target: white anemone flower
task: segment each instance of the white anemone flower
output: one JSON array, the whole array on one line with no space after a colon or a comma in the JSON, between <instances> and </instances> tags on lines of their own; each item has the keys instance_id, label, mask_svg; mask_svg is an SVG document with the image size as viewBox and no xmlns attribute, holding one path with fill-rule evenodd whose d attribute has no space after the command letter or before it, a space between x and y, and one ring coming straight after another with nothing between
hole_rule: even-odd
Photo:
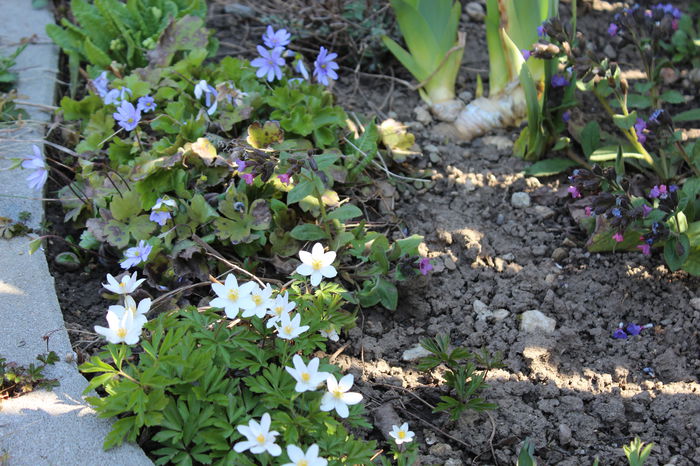
<instances>
[{"instance_id":1,"label":"white anemone flower","mask_svg":"<svg viewBox=\"0 0 700 466\"><path fill-rule=\"evenodd\" d=\"M135 321L139 322L141 326L147 322L146 314L150 311L151 299L149 298L142 300L137 305L134 299L130 296L125 296L124 305L113 305L108 307L108 312L114 312L120 319L124 313L131 313Z\"/></svg>"},{"instance_id":2,"label":"white anemone flower","mask_svg":"<svg viewBox=\"0 0 700 466\"><path fill-rule=\"evenodd\" d=\"M355 392L349 392L354 382L354 378L352 374L347 374L338 381L332 375L328 377L327 382L328 392L323 395L320 407L320 411L330 411L335 410L341 418L347 418L349 414L348 406L360 403L362 399L362 394Z\"/></svg>"},{"instance_id":3,"label":"white anemone flower","mask_svg":"<svg viewBox=\"0 0 700 466\"><path fill-rule=\"evenodd\" d=\"M103 283L102 286L113 293L121 295L126 295L134 292L145 280L145 278L137 279L137 272L135 272L130 276L126 274L122 276L121 281L118 282L115 277L108 273L106 277L108 283Z\"/></svg>"},{"instance_id":4,"label":"white anemone flower","mask_svg":"<svg viewBox=\"0 0 700 466\"><path fill-rule=\"evenodd\" d=\"M123 312L121 316L110 310L106 317L109 327L95 326L94 328L97 333L106 337L109 342L115 344L123 342L129 345L138 344L142 330L142 326L145 321L145 317L141 318L135 318L131 312Z\"/></svg>"},{"instance_id":5,"label":"white anemone flower","mask_svg":"<svg viewBox=\"0 0 700 466\"><path fill-rule=\"evenodd\" d=\"M295 392L300 393L316 390L319 385L328 379L331 374L324 372L319 372L318 369L320 362L319 358L314 358L309 361L308 365L305 365L302 358L298 355L294 355L292 359L295 368L285 367L285 370L296 380Z\"/></svg>"},{"instance_id":6,"label":"white anemone flower","mask_svg":"<svg viewBox=\"0 0 700 466\"><path fill-rule=\"evenodd\" d=\"M304 251L299 251L299 257L303 263L296 268L296 273L306 276L310 276L310 281L312 286L318 286L323 278L334 278L337 274L336 269L331 265L337 256L335 251L325 252L321 243L315 243L311 253Z\"/></svg>"},{"instance_id":7,"label":"white anemone flower","mask_svg":"<svg viewBox=\"0 0 700 466\"><path fill-rule=\"evenodd\" d=\"M237 280L233 274L229 274L226 278L224 284L216 283L212 283L212 290L216 293L217 297L210 302L211 307L223 308L226 315L229 319L233 319L238 315L239 309L252 309L255 305L251 297L251 292L258 286L252 282L245 283L239 286Z\"/></svg>"},{"instance_id":8,"label":"white anemone flower","mask_svg":"<svg viewBox=\"0 0 700 466\"><path fill-rule=\"evenodd\" d=\"M309 325L302 326L300 325L301 315L297 313L292 319L290 314L283 314L276 325L277 335L280 338L288 340L294 339L302 333L309 329Z\"/></svg>"},{"instance_id":9,"label":"white anemone flower","mask_svg":"<svg viewBox=\"0 0 700 466\"><path fill-rule=\"evenodd\" d=\"M247 317L256 316L259 318L263 318L272 305L273 301L271 297L273 291L270 285L268 283L263 289L256 285L252 289L250 297L254 306L243 310L242 317Z\"/></svg>"},{"instance_id":10,"label":"white anemone flower","mask_svg":"<svg viewBox=\"0 0 700 466\"><path fill-rule=\"evenodd\" d=\"M339 336L335 328L332 327L326 330L320 330L319 333L324 337L325 337L330 340L335 342L339 341Z\"/></svg>"},{"instance_id":11,"label":"white anemone flower","mask_svg":"<svg viewBox=\"0 0 700 466\"><path fill-rule=\"evenodd\" d=\"M328 462L327 460L318 456L319 452L319 448L317 444L312 444L305 453L301 448L294 445L287 445L287 454L291 462L283 464L283 466L327 466Z\"/></svg>"},{"instance_id":12,"label":"white anemone flower","mask_svg":"<svg viewBox=\"0 0 700 466\"><path fill-rule=\"evenodd\" d=\"M264 413L261 418L260 423L252 419L249 421L248 425L240 425L236 427L240 434L246 437L246 440L239 442L234 445L234 450L239 453L248 450L252 453L257 454L266 452L275 457L281 455L281 447L275 443L275 437L280 433L276 431L270 431L271 419L269 413Z\"/></svg>"},{"instance_id":13,"label":"white anemone flower","mask_svg":"<svg viewBox=\"0 0 700 466\"><path fill-rule=\"evenodd\" d=\"M403 443L407 443L413 441L415 433L409 430L408 423L403 423L400 427L395 425L392 426L392 431L388 432L390 437L394 438L396 444L399 445Z\"/></svg>"},{"instance_id":14,"label":"white anemone flower","mask_svg":"<svg viewBox=\"0 0 700 466\"><path fill-rule=\"evenodd\" d=\"M273 302L271 304L270 308L266 313L272 317L268 321L266 327L269 328L276 326L283 314L287 314L295 308L296 304L295 301L289 302L287 291L286 293L277 295Z\"/></svg>"}]
</instances>

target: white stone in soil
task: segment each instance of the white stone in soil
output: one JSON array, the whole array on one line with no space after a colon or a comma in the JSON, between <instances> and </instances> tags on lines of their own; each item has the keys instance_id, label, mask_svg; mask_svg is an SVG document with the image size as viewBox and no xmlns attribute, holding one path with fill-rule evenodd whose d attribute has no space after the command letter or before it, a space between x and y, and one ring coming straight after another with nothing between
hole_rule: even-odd
<instances>
[{"instance_id":1,"label":"white stone in soil","mask_svg":"<svg viewBox=\"0 0 700 466\"><path fill-rule=\"evenodd\" d=\"M698 298L692 298L690 301L690 305L696 310L700 311L700 297Z\"/></svg>"},{"instance_id":2,"label":"white stone in soil","mask_svg":"<svg viewBox=\"0 0 700 466\"><path fill-rule=\"evenodd\" d=\"M529 194L522 192L514 192L511 197L511 206L518 208L524 208L529 207L531 202Z\"/></svg>"},{"instance_id":3,"label":"white stone in soil","mask_svg":"<svg viewBox=\"0 0 700 466\"><path fill-rule=\"evenodd\" d=\"M520 331L528 333L543 333L548 334L554 332L556 325L555 319L548 317L538 310L530 310L523 313L521 316Z\"/></svg>"},{"instance_id":4,"label":"white stone in soil","mask_svg":"<svg viewBox=\"0 0 700 466\"><path fill-rule=\"evenodd\" d=\"M432 121L432 117L429 112L427 108L423 106L419 106L414 108L414 112L416 116L416 121L417 121L425 125L429 125Z\"/></svg>"},{"instance_id":5,"label":"white stone in soil","mask_svg":"<svg viewBox=\"0 0 700 466\"><path fill-rule=\"evenodd\" d=\"M404 351L402 355L402 360L407 361L415 361L421 358L426 357L432 354L427 350L420 345L421 344L417 344L409 349Z\"/></svg>"},{"instance_id":6,"label":"white stone in soil","mask_svg":"<svg viewBox=\"0 0 700 466\"><path fill-rule=\"evenodd\" d=\"M493 313L489 310L487 305L482 301L477 299L472 303L473 309L477 316L477 320L484 320L493 315Z\"/></svg>"}]
</instances>

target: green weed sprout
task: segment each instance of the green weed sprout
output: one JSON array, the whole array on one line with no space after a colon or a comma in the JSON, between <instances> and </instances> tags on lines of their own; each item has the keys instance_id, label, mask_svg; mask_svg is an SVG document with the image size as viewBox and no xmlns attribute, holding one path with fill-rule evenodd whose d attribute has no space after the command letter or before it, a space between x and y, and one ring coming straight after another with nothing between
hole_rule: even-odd
<instances>
[{"instance_id":1,"label":"green weed sprout","mask_svg":"<svg viewBox=\"0 0 700 466\"><path fill-rule=\"evenodd\" d=\"M646 444L640 440L641 439L637 437L628 445L623 446L623 450L629 462L630 466L642 466L650 454L653 447L653 443Z\"/></svg>"},{"instance_id":2,"label":"green weed sprout","mask_svg":"<svg viewBox=\"0 0 700 466\"><path fill-rule=\"evenodd\" d=\"M386 36L382 37L384 44L419 82L418 88L421 98L430 105L451 100L455 98L455 84L464 50L464 35L457 32L461 9L461 2L449 0L391 0L392 7L395 12L400 30L409 51L401 47L398 43Z\"/></svg>"}]
</instances>

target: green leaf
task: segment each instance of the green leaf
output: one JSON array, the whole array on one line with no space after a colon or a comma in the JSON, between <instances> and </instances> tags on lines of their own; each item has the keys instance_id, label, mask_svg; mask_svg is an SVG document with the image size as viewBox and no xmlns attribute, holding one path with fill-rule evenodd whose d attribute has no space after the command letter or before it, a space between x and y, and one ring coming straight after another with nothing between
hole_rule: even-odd
<instances>
[{"instance_id":1,"label":"green leaf","mask_svg":"<svg viewBox=\"0 0 700 466\"><path fill-rule=\"evenodd\" d=\"M327 217L329 219L335 219L343 222L350 219L359 217L363 215L363 212L359 208L352 204L345 204L333 210Z\"/></svg>"},{"instance_id":2,"label":"green leaf","mask_svg":"<svg viewBox=\"0 0 700 466\"><path fill-rule=\"evenodd\" d=\"M627 130L633 127L637 118L637 114L635 110L627 115L623 115L619 114L613 115L613 121L615 125L624 130Z\"/></svg>"},{"instance_id":3,"label":"green leaf","mask_svg":"<svg viewBox=\"0 0 700 466\"><path fill-rule=\"evenodd\" d=\"M295 185L291 191L287 195L287 205L299 202L307 196L313 194L314 190L315 183L311 180L303 180L296 185Z\"/></svg>"},{"instance_id":4,"label":"green leaf","mask_svg":"<svg viewBox=\"0 0 700 466\"><path fill-rule=\"evenodd\" d=\"M210 219L218 216L216 211L206 200L200 193L193 196L187 209L188 216L199 225L203 225Z\"/></svg>"},{"instance_id":5,"label":"green leaf","mask_svg":"<svg viewBox=\"0 0 700 466\"><path fill-rule=\"evenodd\" d=\"M42 238L40 237L29 242L29 254L31 255L33 254L41 247L42 243Z\"/></svg>"},{"instance_id":6,"label":"green leaf","mask_svg":"<svg viewBox=\"0 0 700 466\"><path fill-rule=\"evenodd\" d=\"M112 61L108 54L95 45L89 37L86 37L83 43L85 55L88 61L92 64L100 68L105 68L109 67Z\"/></svg>"},{"instance_id":7,"label":"green leaf","mask_svg":"<svg viewBox=\"0 0 700 466\"><path fill-rule=\"evenodd\" d=\"M128 226L128 230L132 237L137 240L149 240L153 232L156 228L156 223L150 220L149 215L141 215L129 219Z\"/></svg>"},{"instance_id":8,"label":"green leaf","mask_svg":"<svg viewBox=\"0 0 700 466\"><path fill-rule=\"evenodd\" d=\"M301 224L303 225L298 225L289 233L294 239L306 241L324 239L328 237L327 233L323 230L320 226L311 224Z\"/></svg>"},{"instance_id":9,"label":"green leaf","mask_svg":"<svg viewBox=\"0 0 700 466\"><path fill-rule=\"evenodd\" d=\"M529 176L542 177L554 175L565 171L570 168L578 165L576 162L570 159L558 158L553 158L540 161L533 164L525 170L525 174Z\"/></svg>"},{"instance_id":10,"label":"green leaf","mask_svg":"<svg viewBox=\"0 0 700 466\"><path fill-rule=\"evenodd\" d=\"M680 269L689 257L690 251L690 243L687 235L683 234L678 237L672 237L667 240L664 246L664 258L670 270L675 271Z\"/></svg>"},{"instance_id":11,"label":"green leaf","mask_svg":"<svg viewBox=\"0 0 700 466\"><path fill-rule=\"evenodd\" d=\"M681 122L696 121L700 120L700 108L696 108L694 109L685 111L680 113L676 115L672 118L674 122Z\"/></svg>"},{"instance_id":12,"label":"green leaf","mask_svg":"<svg viewBox=\"0 0 700 466\"><path fill-rule=\"evenodd\" d=\"M122 193L122 195L116 194L114 195L110 204L110 211L115 219L121 221L127 220L131 217L138 215L142 211L139 193L132 189Z\"/></svg>"},{"instance_id":13,"label":"green leaf","mask_svg":"<svg viewBox=\"0 0 700 466\"><path fill-rule=\"evenodd\" d=\"M671 104L680 104L685 102L683 95L679 91L675 90L669 90L664 92L659 97L664 101Z\"/></svg>"},{"instance_id":14,"label":"green leaf","mask_svg":"<svg viewBox=\"0 0 700 466\"><path fill-rule=\"evenodd\" d=\"M581 133L581 143L583 151L585 156L588 157L599 147L600 143L600 127L597 121L593 120L588 123L584 128Z\"/></svg>"},{"instance_id":15,"label":"green leaf","mask_svg":"<svg viewBox=\"0 0 700 466\"><path fill-rule=\"evenodd\" d=\"M594 162L611 161L616 159L618 151L618 146L609 145L611 146L605 146L597 149L589 156L589 160ZM644 160L644 155L634 152L629 152L625 151L621 153L623 158L634 158Z\"/></svg>"}]
</instances>

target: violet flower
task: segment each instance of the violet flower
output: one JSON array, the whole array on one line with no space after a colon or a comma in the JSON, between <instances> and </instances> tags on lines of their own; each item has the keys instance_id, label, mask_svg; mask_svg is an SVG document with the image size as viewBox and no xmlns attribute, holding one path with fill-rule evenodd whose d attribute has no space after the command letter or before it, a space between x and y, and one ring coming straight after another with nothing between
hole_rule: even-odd
<instances>
[{"instance_id":1,"label":"violet flower","mask_svg":"<svg viewBox=\"0 0 700 466\"><path fill-rule=\"evenodd\" d=\"M33 155L29 155L22 161L21 165L23 169L32 170L32 172L26 178L27 183L30 188L38 191L42 189L46 182L48 177L48 172L47 167L42 156L40 148L36 145L32 145Z\"/></svg>"},{"instance_id":2,"label":"violet flower","mask_svg":"<svg viewBox=\"0 0 700 466\"><path fill-rule=\"evenodd\" d=\"M426 274L427 276L429 272L433 270L433 266L431 263L429 258L421 258L419 262L419 269L421 274L425 276Z\"/></svg>"},{"instance_id":3,"label":"violet flower","mask_svg":"<svg viewBox=\"0 0 700 466\"><path fill-rule=\"evenodd\" d=\"M569 81L566 77L559 75L553 75L551 79L551 85L554 87L564 87L569 85Z\"/></svg>"},{"instance_id":4,"label":"violet flower","mask_svg":"<svg viewBox=\"0 0 700 466\"><path fill-rule=\"evenodd\" d=\"M329 85L329 78L332 80L337 80L338 76L335 70L339 69L339 65L334 60L339 56L335 53L328 53L328 50L321 45L319 53L314 63L314 69L313 74L318 82L327 86Z\"/></svg>"},{"instance_id":5,"label":"violet flower","mask_svg":"<svg viewBox=\"0 0 700 466\"><path fill-rule=\"evenodd\" d=\"M125 269L128 269L142 262L146 262L152 250L152 246L145 241L141 240L136 247L129 248L125 251L125 255L126 259L120 263L121 267Z\"/></svg>"},{"instance_id":6,"label":"violet flower","mask_svg":"<svg viewBox=\"0 0 700 466\"><path fill-rule=\"evenodd\" d=\"M237 171L241 172L245 170L246 166L246 162L245 161L241 159L237 159L236 161L235 159L236 167Z\"/></svg>"},{"instance_id":7,"label":"violet flower","mask_svg":"<svg viewBox=\"0 0 700 466\"><path fill-rule=\"evenodd\" d=\"M282 67L285 66L285 60L282 55L285 49L279 47L269 50L268 50L263 47L258 45L257 48L260 57L255 59L250 62L251 66L258 68L256 75L259 79L266 75L266 81L271 82L277 79L282 79Z\"/></svg>"},{"instance_id":8,"label":"violet flower","mask_svg":"<svg viewBox=\"0 0 700 466\"><path fill-rule=\"evenodd\" d=\"M647 123L642 119L641 118L637 118L635 123L634 126L638 141L643 145L646 141L647 137L644 131L647 127Z\"/></svg>"},{"instance_id":9,"label":"violet flower","mask_svg":"<svg viewBox=\"0 0 700 466\"><path fill-rule=\"evenodd\" d=\"M612 337L616 339L625 339L627 338L627 334L625 332L622 328L617 328L613 334Z\"/></svg>"},{"instance_id":10,"label":"violet flower","mask_svg":"<svg viewBox=\"0 0 700 466\"><path fill-rule=\"evenodd\" d=\"M616 36L619 30L619 27L614 23L610 23L610 24L607 30L608 34L612 37Z\"/></svg>"},{"instance_id":11,"label":"violet flower","mask_svg":"<svg viewBox=\"0 0 700 466\"><path fill-rule=\"evenodd\" d=\"M572 185L568 187L567 191L571 194L572 198L580 198L582 197L577 187Z\"/></svg>"},{"instance_id":12,"label":"violet flower","mask_svg":"<svg viewBox=\"0 0 700 466\"><path fill-rule=\"evenodd\" d=\"M626 328L627 333L632 336L636 336L640 334L643 327L639 325L637 325L633 323L629 323L627 327Z\"/></svg>"},{"instance_id":13,"label":"violet flower","mask_svg":"<svg viewBox=\"0 0 700 466\"><path fill-rule=\"evenodd\" d=\"M127 101L123 101L113 116L121 127L128 131L135 129L140 121L141 117L140 111L133 106L134 105Z\"/></svg>"},{"instance_id":14,"label":"violet flower","mask_svg":"<svg viewBox=\"0 0 700 466\"><path fill-rule=\"evenodd\" d=\"M271 25L268 25L265 33L262 37L264 43L267 48L272 49L280 47L283 48L287 46L291 41L291 34L284 29L280 29L277 31L274 30Z\"/></svg>"},{"instance_id":15,"label":"violet flower","mask_svg":"<svg viewBox=\"0 0 700 466\"><path fill-rule=\"evenodd\" d=\"M149 95L147 95L139 98L137 102L137 110L141 111L145 113L155 110L156 106L154 98Z\"/></svg>"}]
</instances>

